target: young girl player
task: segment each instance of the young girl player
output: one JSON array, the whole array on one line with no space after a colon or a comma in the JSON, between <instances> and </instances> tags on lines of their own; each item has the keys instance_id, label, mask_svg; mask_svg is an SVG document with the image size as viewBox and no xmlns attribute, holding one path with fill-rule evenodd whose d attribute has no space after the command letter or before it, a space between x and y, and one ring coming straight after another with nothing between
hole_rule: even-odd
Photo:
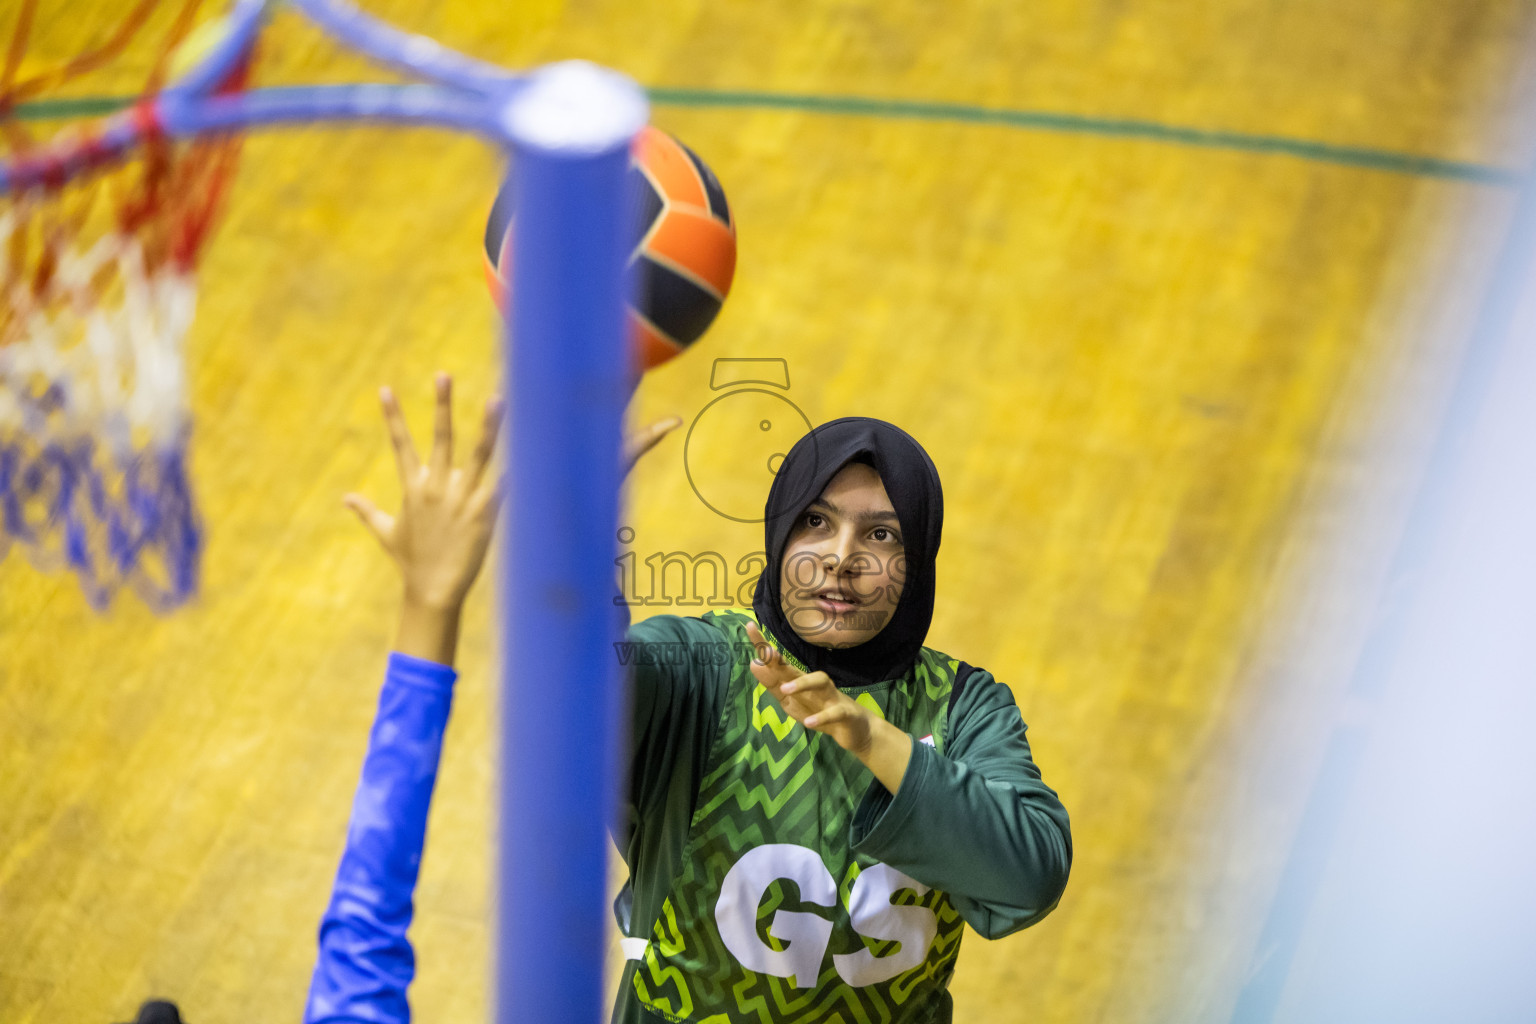
<instances>
[{"instance_id":1,"label":"young girl player","mask_svg":"<svg viewBox=\"0 0 1536 1024\"><path fill-rule=\"evenodd\" d=\"M1067 814L1034 765L1014 697L987 672L923 646L933 611L943 500L936 469L908 434L880 420L847 417L816 428L789 451L769 491L765 520L767 563L750 609L652 618L629 628L634 730L625 816L615 835L631 874L615 904L628 962L614 1009L615 1022L949 1022L951 978L965 921L991 939L1033 924L1056 907L1072 860ZM325 915L306 1021L408 1021L405 992L414 968L406 933L432 783L455 676L451 668L463 599L484 559L496 506L487 470L500 410L488 406L480 442L465 468L452 468L449 381L439 377L433 453L421 464L389 392L383 403L402 478L402 512L391 518L358 495L347 500L400 566L406 596L332 903ZM658 442L676 423L653 426L631 445L631 460Z\"/></svg>"}]
</instances>

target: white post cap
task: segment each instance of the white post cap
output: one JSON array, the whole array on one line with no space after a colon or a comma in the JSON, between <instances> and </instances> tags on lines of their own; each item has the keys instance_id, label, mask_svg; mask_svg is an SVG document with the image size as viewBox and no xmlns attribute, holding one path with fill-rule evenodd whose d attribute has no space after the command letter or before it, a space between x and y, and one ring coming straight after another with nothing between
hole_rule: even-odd
<instances>
[{"instance_id":1,"label":"white post cap","mask_svg":"<svg viewBox=\"0 0 1536 1024\"><path fill-rule=\"evenodd\" d=\"M584 60L569 60L540 67L531 73L525 85L510 99L502 115L502 124L514 141L522 145L571 154L600 153L628 143L648 121L649 109L645 93L632 79L620 73Z\"/></svg>"}]
</instances>

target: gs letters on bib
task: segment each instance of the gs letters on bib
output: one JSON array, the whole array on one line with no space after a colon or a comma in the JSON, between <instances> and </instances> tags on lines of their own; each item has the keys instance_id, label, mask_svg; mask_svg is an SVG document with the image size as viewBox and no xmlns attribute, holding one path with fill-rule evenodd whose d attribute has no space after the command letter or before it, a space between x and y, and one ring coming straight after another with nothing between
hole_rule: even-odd
<instances>
[{"instance_id":1,"label":"gs letters on bib","mask_svg":"<svg viewBox=\"0 0 1536 1024\"><path fill-rule=\"evenodd\" d=\"M799 988L812 986L819 977L834 926L829 919L808 911L776 910L767 933L787 948L775 949L757 935L756 912L771 884L781 879L796 882L803 902L834 909L839 899L837 883L814 850L792 844L770 844L749 850L726 874L714 914L722 941L739 963L754 971L788 979ZM852 930L863 937L897 945L896 951L879 957L867 947L833 956L833 968L844 983L858 989L889 980L922 963L939 927L934 911L926 907L891 903L899 891L908 890L922 898L930 888L889 866L877 863L859 873L853 884L847 908Z\"/></svg>"}]
</instances>

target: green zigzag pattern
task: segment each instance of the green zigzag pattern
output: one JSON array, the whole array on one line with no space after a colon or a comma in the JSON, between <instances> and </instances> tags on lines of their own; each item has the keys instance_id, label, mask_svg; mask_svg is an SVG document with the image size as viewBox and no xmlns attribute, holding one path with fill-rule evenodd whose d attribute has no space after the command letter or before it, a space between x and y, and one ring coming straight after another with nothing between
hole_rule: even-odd
<instances>
[{"instance_id":1,"label":"green zigzag pattern","mask_svg":"<svg viewBox=\"0 0 1536 1024\"><path fill-rule=\"evenodd\" d=\"M700 790L684 860L633 982L644 1005L670 1020L720 1024L903 1024L926 1021L952 975L963 931L961 918L944 893L932 890L920 898L910 889L896 895L896 904L928 906L938 917L938 930L926 961L878 985L852 988L839 979L831 957L866 946L877 956L890 955L898 944L864 939L852 930L845 909L854 880L873 861L856 862L845 846L855 803L871 782L870 774L826 737L806 730L785 715L742 664L734 668L726 713ZM796 842L817 849L840 880L833 935L816 985L798 990L783 979L745 970L723 947L712 915L723 877L746 850L771 842ZM893 687L871 689L896 724L920 737L931 732L940 751L958 661L925 648L913 672ZM779 908L800 909L797 887L788 879L772 882L758 911L757 934L771 948L782 951L784 944L767 933L769 924ZM742 642L748 614L714 611L703 618Z\"/></svg>"}]
</instances>

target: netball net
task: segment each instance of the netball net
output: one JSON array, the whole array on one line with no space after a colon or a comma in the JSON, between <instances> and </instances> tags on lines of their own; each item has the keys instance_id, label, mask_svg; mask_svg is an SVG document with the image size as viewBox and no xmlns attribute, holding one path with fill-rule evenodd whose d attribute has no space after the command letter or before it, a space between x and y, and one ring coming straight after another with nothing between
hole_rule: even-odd
<instances>
[{"instance_id":1,"label":"netball net","mask_svg":"<svg viewBox=\"0 0 1536 1024\"><path fill-rule=\"evenodd\" d=\"M160 130L149 103L164 88L197 20L197 0L140 0L97 45L53 64L29 56L39 16L37 0L23 0L11 25L0 80L0 152L8 168L9 187L0 220L0 559L15 546L42 570L72 569L92 604L102 608L126 585L160 611L184 602L196 587L203 536L188 475L189 409L183 345L196 308L196 260L214 224L240 148L237 134L173 141ZM124 64L142 69L122 113L83 128L57 122L100 103L79 91L102 81L121 81ZM229 94L244 88L248 52L216 81L215 92Z\"/></svg>"}]
</instances>

